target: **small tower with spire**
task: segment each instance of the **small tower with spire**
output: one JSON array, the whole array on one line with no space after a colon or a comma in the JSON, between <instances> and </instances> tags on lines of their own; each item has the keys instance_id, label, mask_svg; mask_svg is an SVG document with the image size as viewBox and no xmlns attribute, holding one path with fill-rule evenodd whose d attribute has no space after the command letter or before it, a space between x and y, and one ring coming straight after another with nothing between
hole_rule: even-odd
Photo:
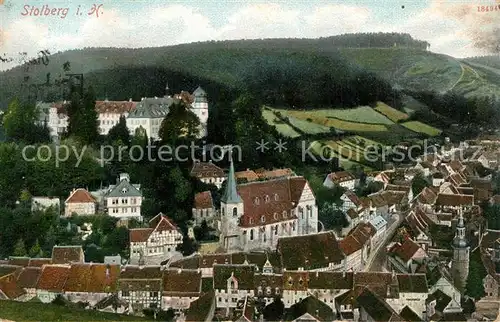
<instances>
[{"instance_id":1,"label":"small tower with spire","mask_svg":"<svg viewBox=\"0 0 500 322\"><path fill-rule=\"evenodd\" d=\"M228 250L239 247L239 224L240 218L243 214L243 201L237 191L237 186L231 151L229 154L230 162L230 167L227 179L224 193L221 199L221 233L222 235L220 240L224 248Z\"/></svg>"},{"instance_id":2,"label":"small tower with spire","mask_svg":"<svg viewBox=\"0 0 500 322\"><path fill-rule=\"evenodd\" d=\"M455 236L452 243L453 250L452 273L453 278L455 286L463 293L465 291L465 287L469 271L469 255L470 248L466 238L466 230L462 210L461 208L459 211L459 218L456 230Z\"/></svg>"}]
</instances>

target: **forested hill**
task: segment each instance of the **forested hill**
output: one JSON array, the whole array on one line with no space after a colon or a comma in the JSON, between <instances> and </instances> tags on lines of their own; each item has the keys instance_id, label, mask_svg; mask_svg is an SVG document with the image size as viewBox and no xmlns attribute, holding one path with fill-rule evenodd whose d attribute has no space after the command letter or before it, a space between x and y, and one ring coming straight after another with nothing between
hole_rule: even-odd
<instances>
[{"instance_id":1,"label":"forested hill","mask_svg":"<svg viewBox=\"0 0 500 322\"><path fill-rule=\"evenodd\" d=\"M401 88L446 92L452 89L473 96L479 91L490 94L497 91L497 85L491 83L491 78L478 79L483 75L474 73L472 69L464 69L460 62L452 57L432 53L426 50L428 42L413 39L409 34L385 33L351 34L315 39L275 39L202 42L164 47L131 49L127 48L90 48L60 52L50 56L49 65L20 66L0 74L0 108L4 109L12 98L27 92L21 85L53 83L63 72L63 63L70 62L72 73L84 73L86 82L94 85L98 98L120 100L136 99L142 95L163 95L159 82L168 82L172 89L178 90L195 81L205 86L212 83L232 89L253 88L260 95L267 96L271 102L298 105L337 104L339 97L344 106L355 105L358 98L349 93L353 91L367 91L367 95L380 97L386 95L387 84ZM363 88L362 84L355 84L358 76L365 71L374 72L383 82L364 73L363 78L374 82L371 87ZM329 91L334 91L337 98L332 100L326 99ZM51 92L51 86L39 85L43 91ZM288 94L298 91L291 100ZM355 98L353 102L346 100L351 96Z\"/></svg>"}]
</instances>

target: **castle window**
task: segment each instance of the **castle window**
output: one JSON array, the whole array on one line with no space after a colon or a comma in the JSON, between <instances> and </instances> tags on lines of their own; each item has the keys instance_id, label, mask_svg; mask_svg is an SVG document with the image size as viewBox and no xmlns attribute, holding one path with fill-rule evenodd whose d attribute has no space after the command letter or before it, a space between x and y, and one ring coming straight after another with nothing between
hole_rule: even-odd
<instances>
[{"instance_id":1,"label":"castle window","mask_svg":"<svg viewBox=\"0 0 500 322\"><path fill-rule=\"evenodd\" d=\"M303 285L303 281L301 278L299 281L299 285Z\"/></svg>"},{"instance_id":2,"label":"castle window","mask_svg":"<svg viewBox=\"0 0 500 322\"><path fill-rule=\"evenodd\" d=\"M251 217L249 220L249 224L253 224L253 220Z\"/></svg>"},{"instance_id":3,"label":"castle window","mask_svg":"<svg viewBox=\"0 0 500 322\"><path fill-rule=\"evenodd\" d=\"M265 201L267 204L270 200L269 196L267 195L265 195Z\"/></svg>"},{"instance_id":4,"label":"castle window","mask_svg":"<svg viewBox=\"0 0 500 322\"><path fill-rule=\"evenodd\" d=\"M263 216L265 215L261 216L261 222L264 223L265 221L265 216Z\"/></svg>"},{"instance_id":5,"label":"castle window","mask_svg":"<svg viewBox=\"0 0 500 322\"><path fill-rule=\"evenodd\" d=\"M271 287L267 286L269 287L266 287L266 294L269 295L271 294Z\"/></svg>"},{"instance_id":6,"label":"castle window","mask_svg":"<svg viewBox=\"0 0 500 322\"><path fill-rule=\"evenodd\" d=\"M274 213L274 218L275 220L278 219L278 214L276 213Z\"/></svg>"},{"instance_id":7,"label":"castle window","mask_svg":"<svg viewBox=\"0 0 500 322\"><path fill-rule=\"evenodd\" d=\"M278 202L279 198L278 194L274 194L274 198L276 202L277 200Z\"/></svg>"},{"instance_id":8,"label":"castle window","mask_svg":"<svg viewBox=\"0 0 500 322\"><path fill-rule=\"evenodd\" d=\"M226 215L225 214L225 210L222 206L222 216Z\"/></svg>"},{"instance_id":9,"label":"castle window","mask_svg":"<svg viewBox=\"0 0 500 322\"><path fill-rule=\"evenodd\" d=\"M283 218L286 218L287 216L287 212L285 211L283 211Z\"/></svg>"},{"instance_id":10,"label":"castle window","mask_svg":"<svg viewBox=\"0 0 500 322\"><path fill-rule=\"evenodd\" d=\"M275 293L278 294L280 294L280 290L277 286L275 289Z\"/></svg>"},{"instance_id":11,"label":"castle window","mask_svg":"<svg viewBox=\"0 0 500 322\"><path fill-rule=\"evenodd\" d=\"M237 209L235 206L233 209L233 217L236 217L237 215Z\"/></svg>"},{"instance_id":12,"label":"castle window","mask_svg":"<svg viewBox=\"0 0 500 322\"><path fill-rule=\"evenodd\" d=\"M254 200L254 204L257 205L261 204L260 203L260 201L258 197L257 196Z\"/></svg>"}]
</instances>

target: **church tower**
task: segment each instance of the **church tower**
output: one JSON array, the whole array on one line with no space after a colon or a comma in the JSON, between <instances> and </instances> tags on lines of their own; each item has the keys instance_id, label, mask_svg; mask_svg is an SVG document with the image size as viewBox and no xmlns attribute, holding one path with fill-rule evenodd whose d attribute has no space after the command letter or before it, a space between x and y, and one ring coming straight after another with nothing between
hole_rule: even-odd
<instances>
[{"instance_id":1,"label":"church tower","mask_svg":"<svg viewBox=\"0 0 500 322\"><path fill-rule=\"evenodd\" d=\"M465 290L466 281L468 276L469 270L469 252L470 248L466 239L466 230L461 208L459 211L459 221L456 228L456 233L452 244L453 250L452 273L453 278L455 286L463 293Z\"/></svg>"},{"instance_id":2,"label":"church tower","mask_svg":"<svg viewBox=\"0 0 500 322\"><path fill-rule=\"evenodd\" d=\"M232 157L230 152L230 167L225 189L224 194L221 199L221 236L220 241L222 244L221 246L228 251L237 249L241 246L240 241L239 220L243 213L243 201L237 191L237 187L233 162Z\"/></svg>"},{"instance_id":3,"label":"church tower","mask_svg":"<svg viewBox=\"0 0 500 322\"><path fill-rule=\"evenodd\" d=\"M199 86L193 93L194 99L192 106L192 110L194 114L198 116L199 120L200 120L201 126L199 137L203 137L207 135L208 110L208 101L206 92Z\"/></svg>"}]
</instances>

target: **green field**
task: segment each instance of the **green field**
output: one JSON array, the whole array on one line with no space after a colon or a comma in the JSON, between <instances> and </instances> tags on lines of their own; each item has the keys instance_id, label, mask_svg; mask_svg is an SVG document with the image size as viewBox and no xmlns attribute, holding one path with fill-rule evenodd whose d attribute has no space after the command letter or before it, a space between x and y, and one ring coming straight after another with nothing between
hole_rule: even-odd
<instances>
[{"instance_id":1,"label":"green field","mask_svg":"<svg viewBox=\"0 0 500 322\"><path fill-rule=\"evenodd\" d=\"M376 112L372 107L365 106L349 109L330 109L308 110L274 110L281 112L283 116L284 114L290 115L299 119L304 119L316 117L321 117L327 119L337 119L341 121L379 125L377 124L389 125L394 123L382 114Z\"/></svg>"},{"instance_id":2,"label":"green field","mask_svg":"<svg viewBox=\"0 0 500 322\"><path fill-rule=\"evenodd\" d=\"M325 155L323 154L324 157L335 157L339 159L340 165L342 167L345 169L351 169L355 167L360 167L368 171L373 170L369 167L353 160L347 159L343 157L338 154L329 146L330 150L324 147L329 145L322 141L315 141L311 143L310 148L311 151L318 155L322 155L322 153L327 153L324 151L329 151L329 154Z\"/></svg>"},{"instance_id":3,"label":"green field","mask_svg":"<svg viewBox=\"0 0 500 322\"><path fill-rule=\"evenodd\" d=\"M265 107L262 111L262 113L263 117L269 125L275 126L277 131L281 134L287 137L293 138L298 137L301 135L298 133L291 127L287 124L279 120L279 118L271 111L266 108Z\"/></svg>"},{"instance_id":4,"label":"green field","mask_svg":"<svg viewBox=\"0 0 500 322\"><path fill-rule=\"evenodd\" d=\"M435 136L440 135L442 131L431 126L425 124L418 121L411 121L409 122L401 123L401 125L410 130L418 133L422 133L431 136Z\"/></svg>"},{"instance_id":5,"label":"green field","mask_svg":"<svg viewBox=\"0 0 500 322\"><path fill-rule=\"evenodd\" d=\"M315 134L326 133L330 132L330 127L317 124L309 121L305 121L294 117L288 117L288 119L291 125L299 129L303 132L307 134Z\"/></svg>"},{"instance_id":6,"label":"green field","mask_svg":"<svg viewBox=\"0 0 500 322\"><path fill-rule=\"evenodd\" d=\"M361 107L349 110L339 110L329 109L301 111L302 110L291 110L275 109L274 111L279 113L284 117L291 117L300 120L314 123L324 127L333 127L340 130L357 132L370 131L387 131L387 127L383 124L393 124L389 119L373 110L371 107ZM269 116L264 115L269 124ZM378 121L379 122L385 122L382 124L373 123ZM364 123L365 120L369 120L371 123ZM340 117L346 118L341 120Z\"/></svg>"},{"instance_id":7,"label":"green field","mask_svg":"<svg viewBox=\"0 0 500 322\"><path fill-rule=\"evenodd\" d=\"M16 321L146 321L147 319L139 317L107 313L91 310L84 310L65 307L52 304L46 304L30 302L20 302L1 300L0 303L0 319L6 319Z\"/></svg>"},{"instance_id":8,"label":"green field","mask_svg":"<svg viewBox=\"0 0 500 322\"><path fill-rule=\"evenodd\" d=\"M393 122L397 122L408 119L409 116L407 114L393 108L386 104L382 102L377 102L377 104L375 108L374 109L385 116Z\"/></svg>"}]
</instances>

